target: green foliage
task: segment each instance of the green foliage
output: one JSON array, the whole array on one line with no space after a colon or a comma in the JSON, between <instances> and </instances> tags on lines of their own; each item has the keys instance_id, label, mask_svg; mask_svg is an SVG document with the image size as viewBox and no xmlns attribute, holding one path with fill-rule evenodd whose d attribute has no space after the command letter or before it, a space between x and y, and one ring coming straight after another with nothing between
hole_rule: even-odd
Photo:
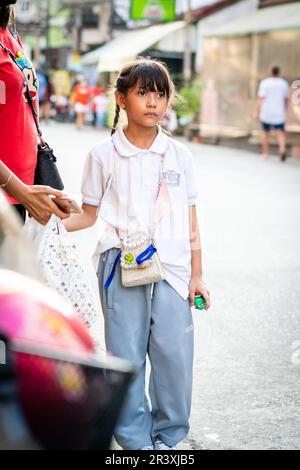
<instances>
[{"instance_id":1,"label":"green foliage","mask_svg":"<svg viewBox=\"0 0 300 470\"><path fill-rule=\"evenodd\" d=\"M174 107L179 118L182 117L187 117L192 120L200 113L201 107L201 99L202 83L197 80L192 83L191 87L188 88L184 87L180 89L179 94Z\"/></svg>"}]
</instances>

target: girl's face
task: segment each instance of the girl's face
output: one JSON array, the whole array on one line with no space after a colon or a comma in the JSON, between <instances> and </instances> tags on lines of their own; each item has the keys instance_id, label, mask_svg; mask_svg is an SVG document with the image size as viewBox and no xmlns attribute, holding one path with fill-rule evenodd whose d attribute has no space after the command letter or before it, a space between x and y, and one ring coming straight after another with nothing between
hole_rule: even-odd
<instances>
[{"instance_id":1,"label":"girl's face","mask_svg":"<svg viewBox=\"0 0 300 470\"><path fill-rule=\"evenodd\" d=\"M116 92L116 100L121 109L124 109L127 115L129 124L131 121L141 126L149 128L154 127L161 121L168 107L168 98L163 92L155 91L154 92L141 88L138 83L135 87L130 89L125 95L119 92Z\"/></svg>"}]
</instances>

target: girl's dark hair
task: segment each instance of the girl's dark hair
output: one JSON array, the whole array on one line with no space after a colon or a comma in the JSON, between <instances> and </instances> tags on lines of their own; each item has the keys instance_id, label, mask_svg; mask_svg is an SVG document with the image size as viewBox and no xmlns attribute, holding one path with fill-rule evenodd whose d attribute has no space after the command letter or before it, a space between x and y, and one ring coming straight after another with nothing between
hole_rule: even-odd
<instances>
[{"instance_id":1,"label":"girl's dark hair","mask_svg":"<svg viewBox=\"0 0 300 470\"><path fill-rule=\"evenodd\" d=\"M157 91L165 94L170 102L175 94L175 88L166 65L156 60L150 59L139 59L124 66L118 76L116 81L115 90L125 95L129 90L133 88L139 83L140 88L153 92ZM112 136L116 132L116 128L119 120L120 111L120 107L116 105L115 115L112 132Z\"/></svg>"},{"instance_id":2,"label":"girl's dark hair","mask_svg":"<svg viewBox=\"0 0 300 470\"><path fill-rule=\"evenodd\" d=\"M11 6L3 6L5 7L0 7L0 27L3 27L1 28L6 29L9 23L11 18L11 14L12 10Z\"/></svg>"}]
</instances>

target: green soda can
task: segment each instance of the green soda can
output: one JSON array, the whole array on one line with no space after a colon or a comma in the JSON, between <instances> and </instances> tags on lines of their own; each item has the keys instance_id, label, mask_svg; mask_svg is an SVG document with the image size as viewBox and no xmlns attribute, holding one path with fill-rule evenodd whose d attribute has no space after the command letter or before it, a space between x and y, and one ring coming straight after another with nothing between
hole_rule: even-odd
<instances>
[{"instance_id":1,"label":"green soda can","mask_svg":"<svg viewBox=\"0 0 300 470\"><path fill-rule=\"evenodd\" d=\"M206 303L204 298L200 295L199 295L195 297L194 304L195 308L199 310L205 310L206 308Z\"/></svg>"}]
</instances>

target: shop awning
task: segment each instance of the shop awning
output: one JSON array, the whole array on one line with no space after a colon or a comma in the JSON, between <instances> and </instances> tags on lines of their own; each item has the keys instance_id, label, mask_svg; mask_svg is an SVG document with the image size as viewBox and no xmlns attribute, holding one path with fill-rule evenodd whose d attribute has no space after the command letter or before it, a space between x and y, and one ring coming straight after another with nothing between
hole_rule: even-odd
<instances>
[{"instance_id":1,"label":"shop awning","mask_svg":"<svg viewBox=\"0 0 300 470\"><path fill-rule=\"evenodd\" d=\"M300 2L295 2L293 3L263 8L258 10L253 14L226 24L226 25L217 28L204 36L215 37L245 36L252 34L257 34L271 31L300 29Z\"/></svg>"},{"instance_id":2,"label":"shop awning","mask_svg":"<svg viewBox=\"0 0 300 470\"><path fill-rule=\"evenodd\" d=\"M123 65L137 57L142 52L146 50L155 44L167 35L185 27L186 23L183 21L175 21L177 22L168 23L130 31L123 33L116 38L97 49L84 55L81 59L81 64L84 66L88 66L97 65L99 72L111 72L119 70Z\"/></svg>"}]
</instances>

